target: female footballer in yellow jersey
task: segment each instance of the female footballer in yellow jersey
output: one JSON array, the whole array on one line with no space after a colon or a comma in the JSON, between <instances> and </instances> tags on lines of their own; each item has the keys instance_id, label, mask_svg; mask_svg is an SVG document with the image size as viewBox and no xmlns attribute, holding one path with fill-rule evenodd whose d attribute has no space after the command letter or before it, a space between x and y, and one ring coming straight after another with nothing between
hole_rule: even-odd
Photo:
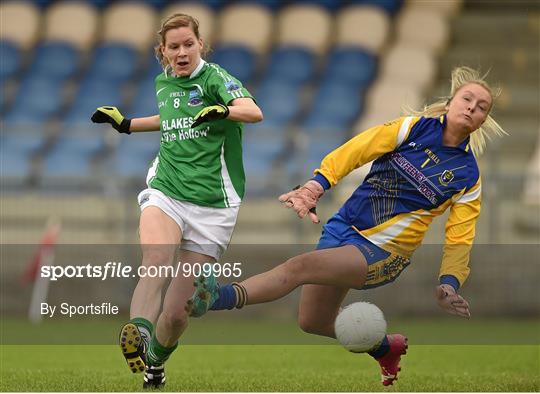
<instances>
[{"instance_id":1,"label":"female footballer in yellow jersey","mask_svg":"<svg viewBox=\"0 0 540 394\"><path fill-rule=\"evenodd\" d=\"M196 283L197 288L187 307L192 316L200 316L208 310L230 309L275 300L284 296L299 286L303 285L298 318L300 327L306 332L335 338L334 323L342 302L349 289L364 289L380 286L395 280L408 265L412 254L421 242L432 219L450 208L445 230L445 243L436 296L439 306L449 313L464 317L470 317L468 301L456 293L469 275L469 253L475 236L475 224L480 212L481 184L475 157L482 153L486 136L506 134L503 129L489 116L496 94L477 71L466 67L458 67L453 72L450 98L427 107L420 113L400 118L366 130L326 156L312 178L300 188L280 196L279 200L297 213L300 219L308 215L315 224L319 221L314 209L323 194L354 169L374 159L370 173L341 208L324 226L317 250L294 257L269 271L240 282L219 287L214 278L199 278ZM401 355L405 354L407 340L402 334L387 335L379 347L369 352L381 365L383 385L391 385L397 377Z\"/></svg>"}]
</instances>

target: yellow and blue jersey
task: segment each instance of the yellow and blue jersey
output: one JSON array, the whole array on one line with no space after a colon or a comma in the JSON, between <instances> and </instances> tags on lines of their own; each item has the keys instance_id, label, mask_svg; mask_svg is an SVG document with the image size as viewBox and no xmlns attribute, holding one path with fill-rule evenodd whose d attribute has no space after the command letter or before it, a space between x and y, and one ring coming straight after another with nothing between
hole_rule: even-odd
<instances>
[{"instance_id":1,"label":"yellow and blue jersey","mask_svg":"<svg viewBox=\"0 0 540 394\"><path fill-rule=\"evenodd\" d=\"M324 158L319 169L315 170L315 179L328 189L353 170L374 159L370 172L362 183L340 209L339 214L354 230L371 242L384 250L408 258L421 243L431 221L450 207L450 212L446 225L446 237L440 273L441 282L451 284L456 288L463 284L469 273L469 254L475 234L475 223L480 212L481 198L481 188L479 170L474 156L469 146L469 138L457 147L444 146L442 140L446 117L439 118L405 117L366 130L329 154Z\"/></svg>"}]
</instances>

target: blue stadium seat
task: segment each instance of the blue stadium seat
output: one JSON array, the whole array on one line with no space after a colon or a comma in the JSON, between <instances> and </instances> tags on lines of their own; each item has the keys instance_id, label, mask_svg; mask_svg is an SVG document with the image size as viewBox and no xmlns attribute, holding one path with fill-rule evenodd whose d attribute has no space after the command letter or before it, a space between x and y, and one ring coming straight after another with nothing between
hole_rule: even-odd
<instances>
[{"instance_id":1,"label":"blue stadium seat","mask_svg":"<svg viewBox=\"0 0 540 394\"><path fill-rule=\"evenodd\" d=\"M314 101L309 114L303 123L303 127L310 129L332 129L343 130L349 128L362 110L362 91L354 85L343 83L336 83L330 81L320 85L315 96Z\"/></svg>"},{"instance_id":2,"label":"blue stadium seat","mask_svg":"<svg viewBox=\"0 0 540 394\"><path fill-rule=\"evenodd\" d=\"M274 50L270 55L268 69L266 72L266 78L278 79L288 83L301 84L310 80L315 75L315 58L314 54L305 48L295 47L281 47Z\"/></svg>"},{"instance_id":3,"label":"blue stadium seat","mask_svg":"<svg viewBox=\"0 0 540 394\"><path fill-rule=\"evenodd\" d=\"M262 127L253 127L256 125L250 124L246 124L243 136L243 151L244 155L254 159L254 162L270 162L275 159L284 152L287 141L287 137L285 131L282 129L266 129Z\"/></svg>"},{"instance_id":4,"label":"blue stadium seat","mask_svg":"<svg viewBox=\"0 0 540 394\"><path fill-rule=\"evenodd\" d=\"M154 79L147 78L142 80L141 80L137 89L136 94L129 111L123 113L130 118L148 116L157 114L159 111L156 98L155 84Z\"/></svg>"},{"instance_id":5,"label":"blue stadium seat","mask_svg":"<svg viewBox=\"0 0 540 394\"><path fill-rule=\"evenodd\" d=\"M67 181L76 180L83 183L85 178L92 176L91 163L87 155L82 156L77 152L60 151L59 152L52 153L46 157L42 164L41 181L43 185L48 185L52 181Z\"/></svg>"},{"instance_id":6,"label":"blue stadium seat","mask_svg":"<svg viewBox=\"0 0 540 394\"><path fill-rule=\"evenodd\" d=\"M7 128L3 129L0 139L0 145L2 146L1 163L1 177L8 180L10 184L21 184L26 181L31 171L31 161L36 152L43 147L46 141L45 133L40 128L31 130L20 128Z\"/></svg>"},{"instance_id":7,"label":"blue stadium seat","mask_svg":"<svg viewBox=\"0 0 540 394\"><path fill-rule=\"evenodd\" d=\"M235 45L229 45L225 46L221 46L214 51L211 56L210 61L218 64L226 70L233 76L240 80L244 85L250 82L255 75L256 65L256 56L249 48Z\"/></svg>"},{"instance_id":8,"label":"blue stadium seat","mask_svg":"<svg viewBox=\"0 0 540 394\"><path fill-rule=\"evenodd\" d=\"M53 80L42 76L29 74L19 87L17 95L9 113L5 116L5 122L12 124L40 123L49 119L61 109L63 104L63 99L60 84Z\"/></svg>"},{"instance_id":9,"label":"blue stadium seat","mask_svg":"<svg viewBox=\"0 0 540 394\"><path fill-rule=\"evenodd\" d=\"M110 5L111 1L109 0L88 0L90 4L97 8L104 8Z\"/></svg>"},{"instance_id":10,"label":"blue stadium seat","mask_svg":"<svg viewBox=\"0 0 540 394\"><path fill-rule=\"evenodd\" d=\"M281 80L268 79L264 81L257 91L255 96L257 99L259 107L262 109L265 120L256 127L269 128L275 127L279 128L283 127L294 120L300 110L300 92L298 87L294 84L287 83Z\"/></svg>"},{"instance_id":11,"label":"blue stadium seat","mask_svg":"<svg viewBox=\"0 0 540 394\"><path fill-rule=\"evenodd\" d=\"M64 120L68 123L88 123L91 116L97 107L107 105L116 106L125 111L121 98L121 93L120 89L117 85L103 81L87 79L79 87L74 103Z\"/></svg>"},{"instance_id":12,"label":"blue stadium seat","mask_svg":"<svg viewBox=\"0 0 540 394\"><path fill-rule=\"evenodd\" d=\"M330 78L334 81L348 83L358 86L368 86L374 80L377 68L376 58L371 54L358 48L352 47L341 47L333 50L328 57L327 67L325 73L325 77Z\"/></svg>"},{"instance_id":13,"label":"blue stadium seat","mask_svg":"<svg viewBox=\"0 0 540 394\"><path fill-rule=\"evenodd\" d=\"M27 128L14 128L6 127L2 132L0 140L2 145L3 152L14 152L23 156L35 154L38 150L44 146L46 139L44 131L40 128L28 130Z\"/></svg>"},{"instance_id":14,"label":"blue stadium seat","mask_svg":"<svg viewBox=\"0 0 540 394\"><path fill-rule=\"evenodd\" d=\"M350 0L350 4L372 5L383 9L387 12L392 15L396 14L403 4L403 0Z\"/></svg>"},{"instance_id":15,"label":"blue stadium seat","mask_svg":"<svg viewBox=\"0 0 540 394\"><path fill-rule=\"evenodd\" d=\"M38 6L42 8L45 8L51 4L54 0L33 0L32 2Z\"/></svg>"},{"instance_id":16,"label":"blue stadium seat","mask_svg":"<svg viewBox=\"0 0 540 394\"><path fill-rule=\"evenodd\" d=\"M34 75L38 75L57 80L65 80L73 76L76 72L79 65L80 55L77 49L68 43L58 42L45 42L36 49L34 59L30 71Z\"/></svg>"},{"instance_id":17,"label":"blue stadium seat","mask_svg":"<svg viewBox=\"0 0 540 394\"><path fill-rule=\"evenodd\" d=\"M146 70L144 73L144 78L148 78L154 80L157 76L163 72L163 69L161 65L157 59L155 55L154 49L152 48L148 53L147 63L146 66Z\"/></svg>"},{"instance_id":18,"label":"blue stadium seat","mask_svg":"<svg viewBox=\"0 0 540 394\"><path fill-rule=\"evenodd\" d=\"M0 175L3 182L7 182L11 185L14 184L21 185L27 180L31 172L31 162L30 158L11 151L5 150L0 157L1 166L2 170Z\"/></svg>"},{"instance_id":19,"label":"blue stadium seat","mask_svg":"<svg viewBox=\"0 0 540 394\"><path fill-rule=\"evenodd\" d=\"M168 0L145 0L145 4L146 3L158 9L162 9L168 2Z\"/></svg>"},{"instance_id":20,"label":"blue stadium seat","mask_svg":"<svg viewBox=\"0 0 540 394\"><path fill-rule=\"evenodd\" d=\"M330 12L334 12L340 8L344 5L345 1L341 0L294 0L295 5L296 4L303 4L314 5L319 6L324 8Z\"/></svg>"},{"instance_id":21,"label":"blue stadium seat","mask_svg":"<svg viewBox=\"0 0 540 394\"><path fill-rule=\"evenodd\" d=\"M243 136L243 158L246 177L246 192L251 196L261 196L269 194L269 187L271 191L278 185L286 187L287 179L282 179L279 175L279 166L276 166L276 162L280 157L284 155L288 145L288 135L285 128L268 128L266 121L258 124L246 124Z\"/></svg>"},{"instance_id":22,"label":"blue stadium seat","mask_svg":"<svg viewBox=\"0 0 540 394\"><path fill-rule=\"evenodd\" d=\"M200 0L199 2L211 8L216 11L217 11L223 7L228 3L228 0Z\"/></svg>"},{"instance_id":23,"label":"blue stadium seat","mask_svg":"<svg viewBox=\"0 0 540 394\"><path fill-rule=\"evenodd\" d=\"M18 47L12 43L8 41L2 40L0 43L0 83L3 84L6 79L14 77L21 67L21 56L20 51Z\"/></svg>"},{"instance_id":24,"label":"blue stadium seat","mask_svg":"<svg viewBox=\"0 0 540 394\"><path fill-rule=\"evenodd\" d=\"M88 78L113 82L114 83L121 83L133 78L139 67L138 55L135 49L127 45L116 43L104 43L97 47L93 54L93 60L88 73Z\"/></svg>"},{"instance_id":25,"label":"blue stadium seat","mask_svg":"<svg viewBox=\"0 0 540 394\"><path fill-rule=\"evenodd\" d=\"M285 1L281 0L238 0L237 3L240 3L257 4L265 7L274 12L278 11L281 7L287 4ZM331 1L333 0L328 0Z\"/></svg>"},{"instance_id":26,"label":"blue stadium seat","mask_svg":"<svg viewBox=\"0 0 540 394\"><path fill-rule=\"evenodd\" d=\"M291 159L286 164L286 172L292 183L299 183L306 179L311 174L313 170L320 167L320 164L326 155L344 143L349 137L348 133L332 128L326 129L316 129L306 130L305 138L300 139L301 144L297 144L293 155L290 155Z\"/></svg>"},{"instance_id":27,"label":"blue stadium seat","mask_svg":"<svg viewBox=\"0 0 540 394\"><path fill-rule=\"evenodd\" d=\"M84 178L92 175L91 168L91 160L104 146L103 139L100 134L88 133L85 135L80 134L70 135L67 134L69 130L65 130L59 137L58 140L52 149L45 157L42 166L42 177L45 184L52 179L67 178Z\"/></svg>"},{"instance_id":28,"label":"blue stadium seat","mask_svg":"<svg viewBox=\"0 0 540 394\"><path fill-rule=\"evenodd\" d=\"M115 174L124 178L145 178L151 162L155 157L159 149L160 143L160 132L149 132L147 133L136 133L122 139L113 156L111 169Z\"/></svg>"}]
</instances>

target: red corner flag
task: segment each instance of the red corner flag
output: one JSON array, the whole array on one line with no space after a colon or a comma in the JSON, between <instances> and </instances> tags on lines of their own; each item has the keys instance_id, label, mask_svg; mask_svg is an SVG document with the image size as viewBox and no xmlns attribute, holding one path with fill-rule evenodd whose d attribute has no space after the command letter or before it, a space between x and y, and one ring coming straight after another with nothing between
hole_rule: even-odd
<instances>
[{"instance_id":1,"label":"red corner flag","mask_svg":"<svg viewBox=\"0 0 540 394\"><path fill-rule=\"evenodd\" d=\"M26 270L21 278L21 282L26 285L35 281L39 274L40 268L54 254L54 250L60 231L60 222L56 219L50 218L47 222L46 228L39 245L31 260L28 262Z\"/></svg>"},{"instance_id":2,"label":"red corner flag","mask_svg":"<svg viewBox=\"0 0 540 394\"><path fill-rule=\"evenodd\" d=\"M33 257L28 264L27 269L22 278L23 283L33 283L32 293L28 315L30 321L34 323L40 323L42 320L40 309L41 304L47 300L49 286L50 282L48 278L42 278L40 275L40 267L46 265L52 265L54 261L54 251L60 231L61 226L59 220L50 218L47 223L45 231L40 244Z\"/></svg>"}]
</instances>

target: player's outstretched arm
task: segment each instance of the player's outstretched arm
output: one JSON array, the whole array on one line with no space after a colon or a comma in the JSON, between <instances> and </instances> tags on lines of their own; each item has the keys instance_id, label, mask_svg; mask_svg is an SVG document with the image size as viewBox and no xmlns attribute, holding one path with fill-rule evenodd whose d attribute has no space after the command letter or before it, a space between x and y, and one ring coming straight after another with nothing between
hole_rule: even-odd
<instances>
[{"instance_id":1,"label":"player's outstretched arm","mask_svg":"<svg viewBox=\"0 0 540 394\"><path fill-rule=\"evenodd\" d=\"M455 289L451 286L446 284L442 284L436 287L436 297L439 307L448 313L466 318L470 318L470 314L469 305L467 301L461 296L457 294Z\"/></svg>"},{"instance_id":2,"label":"player's outstretched arm","mask_svg":"<svg viewBox=\"0 0 540 394\"><path fill-rule=\"evenodd\" d=\"M263 115L261 110L251 98L239 98L232 101L229 106L218 104L203 108L195 117L193 122L192 127L196 127L205 122L210 122L228 118L229 119L235 121L247 123L254 123L262 121Z\"/></svg>"},{"instance_id":3,"label":"player's outstretched arm","mask_svg":"<svg viewBox=\"0 0 540 394\"><path fill-rule=\"evenodd\" d=\"M160 131L160 115L154 115L149 117L133 118L131 121L130 132L141 132Z\"/></svg>"},{"instance_id":4,"label":"player's outstretched arm","mask_svg":"<svg viewBox=\"0 0 540 394\"><path fill-rule=\"evenodd\" d=\"M298 217L303 218L308 215L313 223L319 223L320 221L316 213L316 206L320 198L324 192L323 186L318 182L314 180L310 180L301 187L296 187L291 191L280 196L279 197L279 201L285 204L286 208L292 208L297 213Z\"/></svg>"},{"instance_id":5,"label":"player's outstretched arm","mask_svg":"<svg viewBox=\"0 0 540 394\"><path fill-rule=\"evenodd\" d=\"M156 115L148 117L129 119L125 117L116 107L110 106L103 106L96 109L91 118L92 122L97 123L108 123L120 133L131 134L131 132L148 131L160 131L160 124L159 115Z\"/></svg>"}]
</instances>

